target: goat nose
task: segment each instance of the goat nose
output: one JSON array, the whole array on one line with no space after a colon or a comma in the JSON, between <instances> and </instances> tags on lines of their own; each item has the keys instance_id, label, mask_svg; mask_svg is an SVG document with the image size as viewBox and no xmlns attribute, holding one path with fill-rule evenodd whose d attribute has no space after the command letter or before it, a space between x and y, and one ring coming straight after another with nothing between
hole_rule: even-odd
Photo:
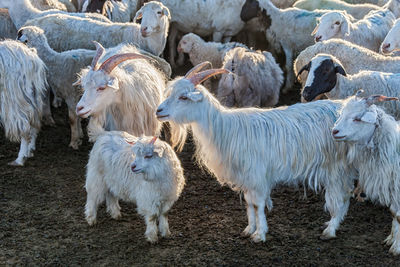
<instances>
[{"instance_id":1,"label":"goat nose","mask_svg":"<svg viewBox=\"0 0 400 267\"><path fill-rule=\"evenodd\" d=\"M384 49L386 49L390 47L390 43L386 43L388 44L383 44L382 47Z\"/></svg>"},{"instance_id":2,"label":"goat nose","mask_svg":"<svg viewBox=\"0 0 400 267\"><path fill-rule=\"evenodd\" d=\"M147 31L148 27L142 27L141 30L141 32L143 32Z\"/></svg>"},{"instance_id":3,"label":"goat nose","mask_svg":"<svg viewBox=\"0 0 400 267\"><path fill-rule=\"evenodd\" d=\"M157 113L164 111L162 110L164 109L161 108L157 109Z\"/></svg>"},{"instance_id":4,"label":"goat nose","mask_svg":"<svg viewBox=\"0 0 400 267\"><path fill-rule=\"evenodd\" d=\"M319 42L321 40L322 36L316 36L315 39L316 42Z\"/></svg>"},{"instance_id":5,"label":"goat nose","mask_svg":"<svg viewBox=\"0 0 400 267\"><path fill-rule=\"evenodd\" d=\"M77 106L76 109L77 112L82 111L80 110L84 109L84 106L80 105L81 106Z\"/></svg>"},{"instance_id":6,"label":"goat nose","mask_svg":"<svg viewBox=\"0 0 400 267\"><path fill-rule=\"evenodd\" d=\"M335 129L332 131L333 136L334 135L335 135L339 133L339 130Z\"/></svg>"}]
</instances>

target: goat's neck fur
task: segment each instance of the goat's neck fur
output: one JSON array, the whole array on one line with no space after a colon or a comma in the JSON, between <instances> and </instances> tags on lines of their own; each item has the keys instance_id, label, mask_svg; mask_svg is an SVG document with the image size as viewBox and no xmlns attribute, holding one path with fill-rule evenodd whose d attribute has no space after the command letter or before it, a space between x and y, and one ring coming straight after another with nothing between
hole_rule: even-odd
<instances>
[{"instance_id":1,"label":"goat's neck fur","mask_svg":"<svg viewBox=\"0 0 400 267\"><path fill-rule=\"evenodd\" d=\"M400 129L398 123L390 116L386 114L379 108L377 108L378 116L377 127L371 140L368 145L357 144L351 143L348 156L350 161L355 165L359 172L359 181L364 191L371 200L378 201L384 205L389 206L393 203L398 210L400 206Z\"/></svg>"},{"instance_id":2,"label":"goat's neck fur","mask_svg":"<svg viewBox=\"0 0 400 267\"><path fill-rule=\"evenodd\" d=\"M13 5L12 8L9 8L9 13L17 29L18 29L24 25L26 21L27 21L36 17L42 13L43 12L33 6L29 0L16 0Z\"/></svg>"}]
</instances>

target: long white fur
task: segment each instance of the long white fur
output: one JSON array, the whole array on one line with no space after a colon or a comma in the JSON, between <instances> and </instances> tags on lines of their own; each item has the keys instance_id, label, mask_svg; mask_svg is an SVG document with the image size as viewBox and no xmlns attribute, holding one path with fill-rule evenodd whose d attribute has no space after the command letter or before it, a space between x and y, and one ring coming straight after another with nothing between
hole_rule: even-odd
<instances>
[{"instance_id":1,"label":"long white fur","mask_svg":"<svg viewBox=\"0 0 400 267\"><path fill-rule=\"evenodd\" d=\"M341 172L345 169L337 155L345 155L344 146L334 143L330 136L330 130L337 117L337 112L341 105L341 101L321 101L272 109L258 109L254 108L238 109L228 109L222 106L203 86L199 85L195 88L191 82L185 79L177 78L169 84L170 96L159 106L157 114L161 120L168 120L183 125L190 125L196 146L195 154L198 161L212 173L221 184L227 184L234 190L242 191L248 206L247 210L249 223L244 232L247 236L251 234L254 241L265 241L265 235L268 230L264 209L265 205L271 210L272 204L270 196L271 191L277 184L294 184L301 182L316 190L325 187L326 206L332 217L322 236L326 238L331 238L335 236L335 232L347 211L351 187L351 180ZM181 100L182 96L190 99Z\"/></svg>"},{"instance_id":2,"label":"long white fur","mask_svg":"<svg viewBox=\"0 0 400 267\"><path fill-rule=\"evenodd\" d=\"M30 0L2 0L0 3L0 8L8 8L10 16L18 30L21 27L29 20L45 16L52 14L66 15L67 14L70 16L86 18L97 20L97 21L110 22L107 18L99 14L89 13L70 13L63 11L54 9L52 10L42 11L36 8L31 4Z\"/></svg>"},{"instance_id":3,"label":"long white fur","mask_svg":"<svg viewBox=\"0 0 400 267\"><path fill-rule=\"evenodd\" d=\"M4 128L6 137L12 141L21 142L21 146L18 158L10 164L22 166L26 158L33 156L32 152L35 148L35 139L41 125L41 121L43 106L43 98L46 91L46 68L44 63L38 56L35 49L30 49L21 43L9 40L0 42L0 116L1 123Z\"/></svg>"},{"instance_id":4,"label":"long white fur","mask_svg":"<svg viewBox=\"0 0 400 267\"><path fill-rule=\"evenodd\" d=\"M94 45L92 41L97 41L107 47L112 47L124 43L135 43L141 48L152 53L157 56L161 54L165 47L168 31L170 18L169 13L160 16L155 13L159 10L167 10L165 6L158 2L152 1L144 5L138 12L143 12L142 24L132 23L106 23L85 19L68 16L51 15L33 20L31 20L25 24L31 26L36 26L44 30L50 45L55 51L63 51L82 48L89 49L94 49ZM140 30L147 26L153 28L151 35L147 37L143 37Z\"/></svg>"},{"instance_id":5,"label":"long white fur","mask_svg":"<svg viewBox=\"0 0 400 267\"><path fill-rule=\"evenodd\" d=\"M345 99L353 95L361 88L364 90L366 95L378 94L392 96L400 96L400 73L390 73L375 71L361 71L357 74L344 76L340 74L336 73L336 85L331 91L325 94L330 99ZM332 60L336 65L340 66L346 71L345 67L334 56L325 54L319 54L310 61L312 62L310 71L307 80L306 85L309 80L314 79L309 75L315 76L314 70L319 66L318 62L325 60ZM390 101L383 104L389 113L398 119L400 119L400 101Z\"/></svg>"},{"instance_id":6,"label":"long white fur","mask_svg":"<svg viewBox=\"0 0 400 267\"><path fill-rule=\"evenodd\" d=\"M149 144L151 137L143 137L139 139L124 132L108 132L99 137L91 150L87 167L86 182L87 200L85 210L86 219L90 226L96 222L97 208L102 202L106 201L107 209L112 218L116 219L121 216L118 199L136 203L138 213L144 217L146 224L145 236L149 242L156 242L158 238L157 220L161 236L165 237L170 235L167 214L174 203L179 197L185 184L185 180L180 162L173 150L167 143L157 140L154 145ZM146 163L141 165L142 173L135 173L131 172L131 164L137 165L139 160ZM149 153L154 154L150 159L142 158ZM126 140L136 142L132 147ZM143 168L144 164L148 167Z\"/></svg>"},{"instance_id":7,"label":"long white fur","mask_svg":"<svg viewBox=\"0 0 400 267\"><path fill-rule=\"evenodd\" d=\"M90 68L86 68L81 71L79 75L82 82L82 86L84 93L77 106L84 106L84 111L92 110L91 116L88 128L89 134L93 140L104 130L114 130L125 131L136 136L145 134L150 136L159 134L161 128L161 124L157 119L155 115L157 107L163 100L163 94L166 84L166 77L155 67L147 60L143 59L127 60L118 66L108 75L100 71L94 71ZM100 64L113 55L127 53L140 53L138 49L130 45L122 44L113 48L107 49L105 54L99 61ZM96 92L98 86L103 86L102 81L110 78L117 79L118 85L118 89L108 88L101 93ZM109 94L102 98L101 94Z\"/></svg>"},{"instance_id":8,"label":"long white fur","mask_svg":"<svg viewBox=\"0 0 400 267\"><path fill-rule=\"evenodd\" d=\"M374 51L378 52L380 45L391 28L395 20L393 13L389 10L382 10L369 13L365 18L354 23L351 22L351 19L345 11L332 11L323 15L320 19L320 22L313 33L323 41L333 38L339 38L365 47Z\"/></svg>"},{"instance_id":9,"label":"long white fur","mask_svg":"<svg viewBox=\"0 0 400 267\"><path fill-rule=\"evenodd\" d=\"M347 101L338 120L335 125L334 130L339 130L339 137L343 132L352 140L347 142L349 149L348 157L347 159L349 164L353 164L359 171L359 184L370 200L380 203L382 205L389 207L393 217L391 233L386 239L385 243L390 246L390 252L396 255L400 255L400 163L400 156L399 152L400 142L400 126L392 117L384 112L381 108L374 105L368 107L364 101L351 96ZM375 113L376 122L371 124L363 122L353 121L353 116L362 117L368 112ZM372 137L366 136L369 132L373 132ZM369 138L366 143L364 142L363 138ZM357 136L350 133L357 132ZM370 127L369 131L364 127Z\"/></svg>"},{"instance_id":10,"label":"long white fur","mask_svg":"<svg viewBox=\"0 0 400 267\"><path fill-rule=\"evenodd\" d=\"M224 58L223 68L228 69L231 73L223 74L219 82L217 93L217 97L225 106L252 107L270 107L278 104L280 89L283 84L283 72L275 60L271 53L251 50L241 47L231 49L227 52Z\"/></svg>"},{"instance_id":11,"label":"long white fur","mask_svg":"<svg viewBox=\"0 0 400 267\"><path fill-rule=\"evenodd\" d=\"M300 69L310 61L315 56L320 53L330 54L340 61L348 74L355 74L363 70L378 71L392 73L400 73L400 57L389 57L379 54L368 49L340 39L332 39L327 41L319 42L307 48L299 54L294 63L295 74L297 75ZM303 86L307 79L307 72L305 71L298 77Z\"/></svg>"},{"instance_id":12,"label":"long white fur","mask_svg":"<svg viewBox=\"0 0 400 267\"><path fill-rule=\"evenodd\" d=\"M371 11L374 10L379 10L380 8L379 6L368 3L356 4L350 4L344 1L340 0L301 0L297 2L292 6L301 9L309 10L311 11L316 9L339 10L343 10L357 19L361 19Z\"/></svg>"}]
</instances>

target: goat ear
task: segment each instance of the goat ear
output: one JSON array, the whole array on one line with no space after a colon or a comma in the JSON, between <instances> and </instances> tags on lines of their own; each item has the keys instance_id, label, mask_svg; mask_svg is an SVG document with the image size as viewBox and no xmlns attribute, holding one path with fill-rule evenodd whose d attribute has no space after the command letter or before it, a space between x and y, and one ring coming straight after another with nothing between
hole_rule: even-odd
<instances>
[{"instance_id":1,"label":"goat ear","mask_svg":"<svg viewBox=\"0 0 400 267\"><path fill-rule=\"evenodd\" d=\"M171 16L168 7L167 9L166 7L162 9L162 11L163 15L167 16L169 20L170 18L171 20Z\"/></svg>"},{"instance_id":2,"label":"goat ear","mask_svg":"<svg viewBox=\"0 0 400 267\"><path fill-rule=\"evenodd\" d=\"M72 86L76 86L81 85L81 79L79 79L73 83L72 82Z\"/></svg>"},{"instance_id":3,"label":"goat ear","mask_svg":"<svg viewBox=\"0 0 400 267\"><path fill-rule=\"evenodd\" d=\"M346 72L343 67L344 66L342 66L338 64L335 66L335 73L338 73L344 76L347 76Z\"/></svg>"},{"instance_id":4,"label":"goat ear","mask_svg":"<svg viewBox=\"0 0 400 267\"><path fill-rule=\"evenodd\" d=\"M361 117L361 121L368 123L375 124L377 120L377 113L375 109L371 110L373 111L368 111Z\"/></svg>"},{"instance_id":5,"label":"goat ear","mask_svg":"<svg viewBox=\"0 0 400 267\"><path fill-rule=\"evenodd\" d=\"M350 33L350 26L347 20L345 19L343 19L341 23L341 32L343 36L348 36Z\"/></svg>"},{"instance_id":6,"label":"goat ear","mask_svg":"<svg viewBox=\"0 0 400 267\"><path fill-rule=\"evenodd\" d=\"M198 102L202 100L203 98L203 94L199 91L193 91L195 92L190 92L186 94L187 97L194 102Z\"/></svg>"},{"instance_id":7,"label":"goat ear","mask_svg":"<svg viewBox=\"0 0 400 267\"><path fill-rule=\"evenodd\" d=\"M118 90L119 88L118 83L118 79L114 77L110 77L107 83L107 87L108 87Z\"/></svg>"},{"instance_id":8,"label":"goat ear","mask_svg":"<svg viewBox=\"0 0 400 267\"><path fill-rule=\"evenodd\" d=\"M154 154L155 152L159 157L163 157L164 148L160 147L156 147L158 148L154 148L153 152L154 150Z\"/></svg>"},{"instance_id":9,"label":"goat ear","mask_svg":"<svg viewBox=\"0 0 400 267\"><path fill-rule=\"evenodd\" d=\"M143 15L142 10L141 9L137 11L135 16L133 20L133 22L135 22L139 19L141 19Z\"/></svg>"}]
</instances>

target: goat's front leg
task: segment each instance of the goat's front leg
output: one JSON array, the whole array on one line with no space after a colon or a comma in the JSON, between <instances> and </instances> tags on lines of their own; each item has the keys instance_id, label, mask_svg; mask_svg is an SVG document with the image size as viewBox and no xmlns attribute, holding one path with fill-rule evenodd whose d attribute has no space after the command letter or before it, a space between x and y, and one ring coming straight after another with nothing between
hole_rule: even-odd
<instances>
[{"instance_id":1,"label":"goat's front leg","mask_svg":"<svg viewBox=\"0 0 400 267\"><path fill-rule=\"evenodd\" d=\"M251 235L252 240L257 243L258 242L265 242L266 240L266 234L268 231L268 227L265 213L266 199L265 195L261 193L257 192L253 192L253 203L256 208L256 218L257 228L255 232Z\"/></svg>"},{"instance_id":2,"label":"goat's front leg","mask_svg":"<svg viewBox=\"0 0 400 267\"><path fill-rule=\"evenodd\" d=\"M8 163L8 165L13 166L24 166L25 161L28 156L29 148L29 140L24 137L21 138L20 148L17 159L12 162Z\"/></svg>"},{"instance_id":3,"label":"goat's front leg","mask_svg":"<svg viewBox=\"0 0 400 267\"><path fill-rule=\"evenodd\" d=\"M391 243L391 248L390 246L389 252L395 255L400 255L400 228L399 230L400 222L400 211L396 206L396 208L392 206L390 207L393 218L392 225L391 233L387 239L390 238L387 243L387 244Z\"/></svg>"},{"instance_id":4,"label":"goat's front leg","mask_svg":"<svg viewBox=\"0 0 400 267\"><path fill-rule=\"evenodd\" d=\"M253 205L251 196L249 192L248 191L244 193L244 197L246 202L247 208L247 212L248 224L242 234L245 236L249 236L253 234L256 230L256 214L254 205Z\"/></svg>"},{"instance_id":5,"label":"goat's front leg","mask_svg":"<svg viewBox=\"0 0 400 267\"><path fill-rule=\"evenodd\" d=\"M145 235L147 240L152 243L156 243L158 240L158 236L157 219L158 215L157 214L147 215L146 213L145 217L146 229Z\"/></svg>"}]
</instances>

